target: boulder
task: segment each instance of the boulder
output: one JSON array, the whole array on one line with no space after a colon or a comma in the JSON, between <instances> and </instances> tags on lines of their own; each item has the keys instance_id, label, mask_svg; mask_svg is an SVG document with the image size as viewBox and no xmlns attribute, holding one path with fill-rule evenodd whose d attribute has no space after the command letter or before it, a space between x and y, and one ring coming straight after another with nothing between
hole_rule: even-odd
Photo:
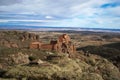
<instances>
[{"instance_id":1,"label":"boulder","mask_svg":"<svg viewBox=\"0 0 120 80\"><path fill-rule=\"evenodd\" d=\"M44 63L41 59L36 59L38 60L34 60L30 62L30 64L34 64L38 65Z\"/></svg>"},{"instance_id":2,"label":"boulder","mask_svg":"<svg viewBox=\"0 0 120 80\"><path fill-rule=\"evenodd\" d=\"M16 43L12 43L9 45L13 48L18 48L18 45Z\"/></svg>"},{"instance_id":3,"label":"boulder","mask_svg":"<svg viewBox=\"0 0 120 80\"><path fill-rule=\"evenodd\" d=\"M21 53L23 52L19 52L16 54L10 55L11 60L13 64L28 64L29 62L29 56L26 54Z\"/></svg>"}]
</instances>

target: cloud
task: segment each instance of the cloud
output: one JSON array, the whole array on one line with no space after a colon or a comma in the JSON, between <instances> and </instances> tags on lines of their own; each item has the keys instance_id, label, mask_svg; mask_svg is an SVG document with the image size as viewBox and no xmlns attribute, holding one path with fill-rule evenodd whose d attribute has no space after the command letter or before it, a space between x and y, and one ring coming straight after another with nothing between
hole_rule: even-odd
<instances>
[{"instance_id":1,"label":"cloud","mask_svg":"<svg viewBox=\"0 0 120 80\"><path fill-rule=\"evenodd\" d=\"M61 17L68 18L74 17L79 15L88 16L94 15L94 13L100 13L101 13L101 9L97 7L102 6L106 4L111 3L111 0L102 0L98 1L94 0L56 0L58 1L54 0L30 0L32 1L28 0L25 0L21 3L10 5L4 6L0 6L0 10L2 11L6 11L10 13L23 14L36 14L43 15L48 16L46 15L53 16L57 16ZM10 2L19 2L19 0L13 0ZM4 1L10 3L6 0ZM118 0L114 0L112 1L116 1ZM109 5L110 7L110 4Z\"/></svg>"},{"instance_id":2,"label":"cloud","mask_svg":"<svg viewBox=\"0 0 120 80\"><path fill-rule=\"evenodd\" d=\"M58 1L54 0L30 0L32 1L28 0L24 0L22 3L18 4L10 5L6 6L2 6L1 5L0 10L5 11L7 11L11 13L13 12L14 13L26 13L37 14L46 15L50 15L59 16L57 15L67 17L73 14L72 9L71 11L71 7L76 5L80 5L86 2L86 1L90 1L88 0L75 0L77 1L71 0L56 0Z\"/></svg>"},{"instance_id":3,"label":"cloud","mask_svg":"<svg viewBox=\"0 0 120 80\"><path fill-rule=\"evenodd\" d=\"M20 3L23 1L21 0L0 0L0 6L2 6L6 5L6 6L15 4Z\"/></svg>"},{"instance_id":4,"label":"cloud","mask_svg":"<svg viewBox=\"0 0 120 80\"><path fill-rule=\"evenodd\" d=\"M52 19L54 17L50 16L45 16L46 19Z\"/></svg>"},{"instance_id":5,"label":"cloud","mask_svg":"<svg viewBox=\"0 0 120 80\"><path fill-rule=\"evenodd\" d=\"M120 28L120 22L119 24L120 18L120 1L118 0L56 0L23 0L11 0L11 2L8 0L1 0L0 3L0 11L1 11L0 15L1 23L4 22L3 19L8 20L12 22L16 21L22 23L23 21L26 22L43 22L41 25L41 23L38 25L56 26L66 26L71 27L69 26L82 27L88 27L103 28L101 27L111 28L113 27ZM39 24L35 24L37 25Z\"/></svg>"},{"instance_id":6,"label":"cloud","mask_svg":"<svg viewBox=\"0 0 120 80\"><path fill-rule=\"evenodd\" d=\"M21 19L22 20L18 19L20 20L16 19L14 19L4 20L0 19L0 22L59 22L56 20L27 20L29 19L25 20Z\"/></svg>"}]
</instances>

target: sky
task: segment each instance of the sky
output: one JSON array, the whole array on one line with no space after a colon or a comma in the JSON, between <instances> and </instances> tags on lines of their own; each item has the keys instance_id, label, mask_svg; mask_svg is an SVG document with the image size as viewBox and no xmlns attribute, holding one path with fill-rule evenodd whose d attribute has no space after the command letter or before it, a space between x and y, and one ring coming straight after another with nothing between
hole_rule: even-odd
<instances>
[{"instance_id":1,"label":"sky","mask_svg":"<svg viewBox=\"0 0 120 80\"><path fill-rule=\"evenodd\" d=\"M105 28L120 29L120 0L0 0L0 27L2 26L8 25L13 25L35 26L39 26L58 27L73 27L92 28Z\"/></svg>"}]
</instances>

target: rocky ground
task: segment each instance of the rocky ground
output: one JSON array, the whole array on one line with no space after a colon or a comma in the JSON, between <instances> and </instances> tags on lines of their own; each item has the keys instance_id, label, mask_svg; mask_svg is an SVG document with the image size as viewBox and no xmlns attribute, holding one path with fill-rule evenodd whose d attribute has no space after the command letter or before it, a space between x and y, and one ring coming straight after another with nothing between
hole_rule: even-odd
<instances>
[{"instance_id":1,"label":"rocky ground","mask_svg":"<svg viewBox=\"0 0 120 80\"><path fill-rule=\"evenodd\" d=\"M120 34L116 34L110 33L112 34L104 33L100 33L88 32L90 33L84 32L79 33L77 32L29 32L31 36L31 33L36 35L32 35L32 37L28 36L29 34L25 32L17 31L0 31L0 80L119 80L120 78L120 73L119 68L120 70L120 59L119 61L120 49L119 45L120 43ZM37 39L38 41L38 37L34 39L34 37L39 35L39 40L47 43L51 40L55 39L60 35L64 33L66 33L71 36L72 40L77 47L77 52L71 57L70 58L68 54L55 52L53 50L52 52L48 51L33 49L29 49L29 43L34 40ZM22 41L23 39L24 37L24 41Z\"/></svg>"}]
</instances>

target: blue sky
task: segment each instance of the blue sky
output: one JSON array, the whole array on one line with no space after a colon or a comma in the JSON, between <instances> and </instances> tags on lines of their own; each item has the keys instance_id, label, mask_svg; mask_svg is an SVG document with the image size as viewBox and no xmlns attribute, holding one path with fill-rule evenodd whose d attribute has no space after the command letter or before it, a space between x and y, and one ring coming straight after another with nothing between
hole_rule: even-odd
<instances>
[{"instance_id":1,"label":"blue sky","mask_svg":"<svg viewBox=\"0 0 120 80\"><path fill-rule=\"evenodd\" d=\"M73 27L92 28L107 28L120 29L120 0L0 0L0 26L5 25L17 25L36 26L43 26L66 27Z\"/></svg>"}]
</instances>

